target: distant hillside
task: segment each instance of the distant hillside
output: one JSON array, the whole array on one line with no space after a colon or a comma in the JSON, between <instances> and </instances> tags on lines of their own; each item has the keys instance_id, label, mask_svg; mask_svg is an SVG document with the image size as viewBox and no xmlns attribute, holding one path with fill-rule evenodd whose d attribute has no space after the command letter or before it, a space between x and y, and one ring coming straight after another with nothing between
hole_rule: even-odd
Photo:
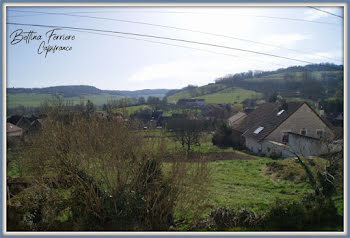
<instances>
[{"instance_id":1,"label":"distant hillside","mask_svg":"<svg viewBox=\"0 0 350 238\"><path fill-rule=\"evenodd\" d=\"M316 64L318 65L295 66L283 69L279 69L275 71L251 71L229 75L219 78L213 83L201 87L189 86L179 90L172 90L167 93L167 98L169 102L175 102L182 98L204 98L207 103L226 103L239 102L245 99L259 99L263 94L266 100L272 94L277 93L292 100L327 100L337 98L342 100L343 90L343 66L330 64Z\"/></svg>"},{"instance_id":2,"label":"distant hillside","mask_svg":"<svg viewBox=\"0 0 350 238\"><path fill-rule=\"evenodd\" d=\"M102 90L92 86L82 85L71 85L67 86L58 86L42 88L7 88L7 94L21 93L25 93L46 94L59 95L65 97L78 97L88 95L100 95L104 94L117 95L127 97L145 97L149 96L162 97L170 90L166 89L146 89L133 91L113 90Z\"/></svg>"},{"instance_id":3,"label":"distant hillside","mask_svg":"<svg viewBox=\"0 0 350 238\"><path fill-rule=\"evenodd\" d=\"M141 97L148 98L149 96L163 98L169 90L167 89L148 89L132 91L112 90L102 90L92 86L82 85L75 85L71 86L59 86L43 88L7 88L7 108L14 108L19 106L30 107L37 107L46 100L52 98L52 96L58 95L63 97L66 99L71 101L75 104L79 104L81 100L85 101L89 100L93 102L95 105L100 106L107 103L108 101L115 100L127 97L130 98L137 98Z\"/></svg>"},{"instance_id":4,"label":"distant hillside","mask_svg":"<svg viewBox=\"0 0 350 238\"><path fill-rule=\"evenodd\" d=\"M107 90L103 90L104 93L114 94L129 97L136 97L134 98L144 97L146 98L150 96L156 97L160 97L160 98L164 97L169 90L170 89L142 89L144 90L128 91L123 91L117 90L113 91Z\"/></svg>"}]
</instances>

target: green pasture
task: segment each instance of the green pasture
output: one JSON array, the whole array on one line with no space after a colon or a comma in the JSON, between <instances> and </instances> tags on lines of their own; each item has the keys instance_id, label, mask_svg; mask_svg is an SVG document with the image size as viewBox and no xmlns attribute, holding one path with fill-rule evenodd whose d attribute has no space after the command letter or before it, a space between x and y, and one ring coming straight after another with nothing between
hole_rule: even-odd
<instances>
[{"instance_id":1,"label":"green pasture","mask_svg":"<svg viewBox=\"0 0 350 238\"><path fill-rule=\"evenodd\" d=\"M28 107L37 107L39 106L47 100L52 99L52 95L48 94L25 93L19 93L15 94L7 94L6 103L7 101L7 107L9 108L13 108L21 106ZM114 100L123 98L123 97L115 95L106 94L102 94L100 95L87 95L79 97L66 97L64 98L65 100L73 102L73 104L78 104L82 101L86 102L88 100L92 101L96 106L101 106L111 100Z\"/></svg>"},{"instance_id":2,"label":"green pasture","mask_svg":"<svg viewBox=\"0 0 350 238\"><path fill-rule=\"evenodd\" d=\"M262 94L251 90L247 90L240 88L228 88L219 92L198 97L196 98L205 99L206 103L212 104L229 103L231 104L237 102L235 103L240 103L246 99L254 98L258 98L262 97Z\"/></svg>"},{"instance_id":3,"label":"green pasture","mask_svg":"<svg viewBox=\"0 0 350 238\"><path fill-rule=\"evenodd\" d=\"M179 99L185 99L192 98L196 97L213 93L217 92L226 88L226 86L222 84L210 84L208 85L207 85L195 88L183 90L175 94L168 97L167 98L168 102L172 103L176 103Z\"/></svg>"}]
</instances>

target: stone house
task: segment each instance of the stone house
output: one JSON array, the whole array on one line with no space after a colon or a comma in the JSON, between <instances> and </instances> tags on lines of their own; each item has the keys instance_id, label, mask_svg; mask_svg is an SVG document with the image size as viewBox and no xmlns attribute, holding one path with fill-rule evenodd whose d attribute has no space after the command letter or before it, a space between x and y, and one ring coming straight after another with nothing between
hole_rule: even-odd
<instances>
[{"instance_id":1,"label":"stone house","mask_svg":"<svg viewBox=\"0 0 350 238\"><path fill-rule=\"evenodd\" d=\"M329 124L323 119L305 102L283 102L281 103L265 103L261 105L247 116L240 124L233 127L237 131L241 132L245 140L245 144L246 148L255 153L260 153L268 155L276 153L284 157L292 157L296 153L304 155L318 155L326 152L326 148L322 144L322 138L334 139L335 135Z\"/></svg>"}]
</instances>

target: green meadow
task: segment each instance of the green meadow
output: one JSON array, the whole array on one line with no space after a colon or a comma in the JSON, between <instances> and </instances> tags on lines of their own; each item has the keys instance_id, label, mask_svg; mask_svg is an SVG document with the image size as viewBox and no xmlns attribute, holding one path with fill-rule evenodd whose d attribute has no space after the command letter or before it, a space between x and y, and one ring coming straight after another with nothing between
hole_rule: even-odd
<instances>
[{"instance_id":1,"label":"green meadow","mask_svg":"<svg viewBox=\"0 0 350 238\"><path fill-rule=\"evenodd\" d=\"M17 93L15 94L7 94L6 103L7 101L7 107L9 108L13 108L21 106L28 107L37 107L41 105L46 100L48 100L52 98L52 94L47 94L25 93ZM82 101L86 102L88 100L92 101L95 105L100 106L101 106L111 100L114 100L124 98L121 96L106 94L102 94L100 95L87 95L79 97L65 97L65 101L66 100L73 102L73 104L78 104Z\"/></svg>"},{"instance_id":2,"label":"green meadow","mask_svg":"<svg viewBox=\"0 0 350 238\"><path fill-rule=\"evenodd\" d=\"M204 95L196 98L203 99L205 99L206 103L213 104L227 103L230 104L236 103L240 103L246 99L258 98L262 98L262 94L251 90L247 90L240 88L228 88L213 94Z\"/></svg>"}]
</instances>

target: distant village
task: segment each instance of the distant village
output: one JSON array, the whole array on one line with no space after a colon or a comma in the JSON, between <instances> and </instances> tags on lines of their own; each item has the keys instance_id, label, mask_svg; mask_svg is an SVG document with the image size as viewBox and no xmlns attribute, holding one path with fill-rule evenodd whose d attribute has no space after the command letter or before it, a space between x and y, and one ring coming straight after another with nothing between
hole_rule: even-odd
<instances>
[{"instance_id":1,"label":"distant village","mask_svg":"<svg viewBox=\"0 0 350 238\"><path fill-rule=\"evenodd\" d=\"M322 101L318 101L315 105L310 105L305 102L288 102L280 96L274 103L269 102L257 105L255 101L251 99L243 101L243 111L234 111L230 104L206 104L204 99L179 99L176 104L172 103L161 104L155 107L146 107L135 112L130 115L125 115L121 112L112 112L109 110L101 110L93 112L98 119L106 120L128 121L130 118L142 121L142 130L153 129L166 129L169 121L175 118L190 118L194 120L202 120L218 122L226 124L232 131L232 136L236 142L244 149L251 153L272 157L292 157L297 154L306 156L323 154L336 152L341 150L343 145L343 113L336 114L332 113L327 113L323 108ZM7 139L9 143L24 140L27 133L34 133L45 128L45 114L28 116L20 115L13 115L7 118L6 130L7 134ZM178 110L170 115L166 109L170 107Z\"/></svg>"}]
</instances>

